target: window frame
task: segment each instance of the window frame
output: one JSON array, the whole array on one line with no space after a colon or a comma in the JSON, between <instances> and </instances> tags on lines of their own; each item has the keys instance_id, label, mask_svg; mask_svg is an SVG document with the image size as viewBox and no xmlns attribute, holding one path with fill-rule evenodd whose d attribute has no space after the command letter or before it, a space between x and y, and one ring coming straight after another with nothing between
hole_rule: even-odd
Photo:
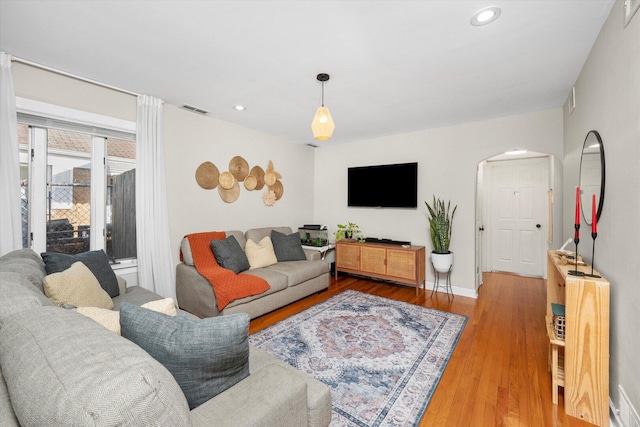
<instances>
[{"instance_id":1,"label":"window frame","mask_svg":"<svg viewBox=\"0 0 640 427\"><path fill-rule=\"evenodd\" d=\"M29 124L29 147L31 151L29 162L29 178L38 185L29 185L29 217L30 247L39 252L46 251L46 201L35 187L46 187L47 143L47 128L55 128L90 134L92 143L91 158L92 189L91 196L91 235L104 237L106 232L106 187L107 159L106 144L108 138L136 141L136 122L116 118L74 109L16 96L16 108L18 115L18 123ZM102 239L91 239L90 250L106 249L106 240ZM137 265L137 260L133 258L115 261L130 265Z\"/></svg>"}]
</instances>

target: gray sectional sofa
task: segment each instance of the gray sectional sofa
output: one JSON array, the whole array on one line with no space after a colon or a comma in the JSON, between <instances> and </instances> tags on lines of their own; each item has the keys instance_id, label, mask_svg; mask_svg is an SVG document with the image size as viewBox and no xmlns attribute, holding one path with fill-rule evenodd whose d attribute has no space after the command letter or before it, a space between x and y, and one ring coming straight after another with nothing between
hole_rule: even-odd
<instances>
[{"instance_id":1,"label":"gray sectional sofa","mask_svg":"<svg viewBox=\"0 0 640 427\"><path fill-rule=\"evenodd\" d=\"M191 410L181 388L168 370L139 346L73 310L55 306L44 296L42 281L46 274L43 261L35 252L25 249L12 252L0 258L0 394L0 426L50 425L54 426L126 426L327 426L331 418L331 399L329 389L323 384L254 347L249 348L249 375L231 387ZM115 310L126 302L136 305L160 299L158 295L140 287L128 287L119 279L120 295L114 298ZM179 314L201 322L188 313Z\"/></svg>"},{"instance_id":2,"label":"gray sectional sofa","mask_svg":"<svg viewBox=\"0 0 640 427\"><path fill-rule=\"evenodd\" d=\"M179 307L201 318L243 312L249 314L252 319L279 308L305 297L328 288L330 277L330 263L321 259L320 252L304 249L307 260L279 262L267 267L248 270L240 273L254 275L265 279L270 284L270 289L260 294L232 301L222 311L218 310L216 298L211 285L195 268L188 239L184 238L181 243L182 261L176 268L176 291ZM290 227L266 227L250 229L245 232L234 230L226 231L226 236L234 236L243 250L248 239L257 243L274 231L287 235L293 234Z\"/></svg>"}]
</instances>

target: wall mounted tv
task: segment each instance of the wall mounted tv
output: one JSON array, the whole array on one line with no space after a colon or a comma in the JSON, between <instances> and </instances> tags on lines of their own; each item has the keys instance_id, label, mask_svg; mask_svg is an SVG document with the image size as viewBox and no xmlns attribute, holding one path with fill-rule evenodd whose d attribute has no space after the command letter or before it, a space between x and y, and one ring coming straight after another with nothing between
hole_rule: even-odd
<instances>
[{"instance_id":1,"label":"wall mounted tv","mask_svg":"<svg viewBox=\"0 0 640 427\"><path fill-rule=\"evenodd\" d=\"M348 168L348 207L408 208L417 208L417 170L419 165L415 163L391 164Z\"/></svg>"}]
</instances>

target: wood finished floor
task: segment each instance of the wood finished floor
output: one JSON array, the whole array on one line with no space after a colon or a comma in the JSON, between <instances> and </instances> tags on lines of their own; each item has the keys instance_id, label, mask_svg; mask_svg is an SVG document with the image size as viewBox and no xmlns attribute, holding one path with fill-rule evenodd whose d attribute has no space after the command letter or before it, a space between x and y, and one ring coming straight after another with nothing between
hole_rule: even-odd
<instances>
[{"instance_id":1,"label":"wood finished floor","mask_svg":"<svg viewBox=\"0 0 640 427\"><path fill-rule=\"evenodd\" d=\"M419 426L590 426L592 425L564 414L562 388L557 406L551 403L551 378L547 368L548 346L544 321L545 309L545 288L543 280L498 273L486 273L477 299L456 296L450 303L444 293L437 293L430 299L430 289L416 296L414 288L345 276L332 279L328 290L311 296L278 310L251 321L250 333L255 332L327 299L343 290L350 289L468 316L467 324Z\"/></svg>"}]
</instances>

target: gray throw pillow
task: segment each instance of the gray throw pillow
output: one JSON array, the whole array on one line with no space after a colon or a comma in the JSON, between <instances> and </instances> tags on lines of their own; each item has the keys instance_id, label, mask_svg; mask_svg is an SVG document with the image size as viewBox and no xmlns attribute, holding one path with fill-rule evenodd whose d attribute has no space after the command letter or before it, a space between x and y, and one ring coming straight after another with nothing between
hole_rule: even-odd
<instances>
[{"instance_id":1,"label":"gray throw pillow","mask_svg":"<svg viewBox=\"0 0 640 427\"><path fill-rule=\"evenodd\" d=\"M291 261L306 260L306 257L301 245L300 235L297 232L289 235L272 230L271 234L271 238L276 256L278 262Z\"/></svg>"},{"instance_id":2,"label":"gray throw pillow","mask_svg":"<svg viewBox=\"0 0 640 427\"><path fill-rule=\"evenodd\" d=\"M212 240L211 245L215 258L219 265L227 269L231 270L236 274L249 269L250 265L245 253L234 236L230 236L223 240Z\"/></svg>"},{"instance_id":3,"label":"gray throw pillow","mask_svg":"<svg viewBox=\"0 0 640 427\"><path fill-rule=\"evenodd\" d=\"M44 261L47 274L57 273L68 269L75 262L80 261L87 266L97 279L103 289L113 298L119 295L119 288L116 275L110 265L108 257L103 250L96 250L73 255L54 252L45 252L40 255Z\"/></svg>"},{"instance_id":4,"label":"gray throw pillow","mask_svg":"<svg viewBox=\"0 0 640 427\"><path fill-rule=\"evenodd\" d=\"M241 313L195 320L182 316L170 316L123 302L120 307L121 335L138 345L167 368L173 375L187 399L191 410L244 379L249 375L249 346L248 339L249 317L246 313Z\"/></svg>"}]
</instances>

